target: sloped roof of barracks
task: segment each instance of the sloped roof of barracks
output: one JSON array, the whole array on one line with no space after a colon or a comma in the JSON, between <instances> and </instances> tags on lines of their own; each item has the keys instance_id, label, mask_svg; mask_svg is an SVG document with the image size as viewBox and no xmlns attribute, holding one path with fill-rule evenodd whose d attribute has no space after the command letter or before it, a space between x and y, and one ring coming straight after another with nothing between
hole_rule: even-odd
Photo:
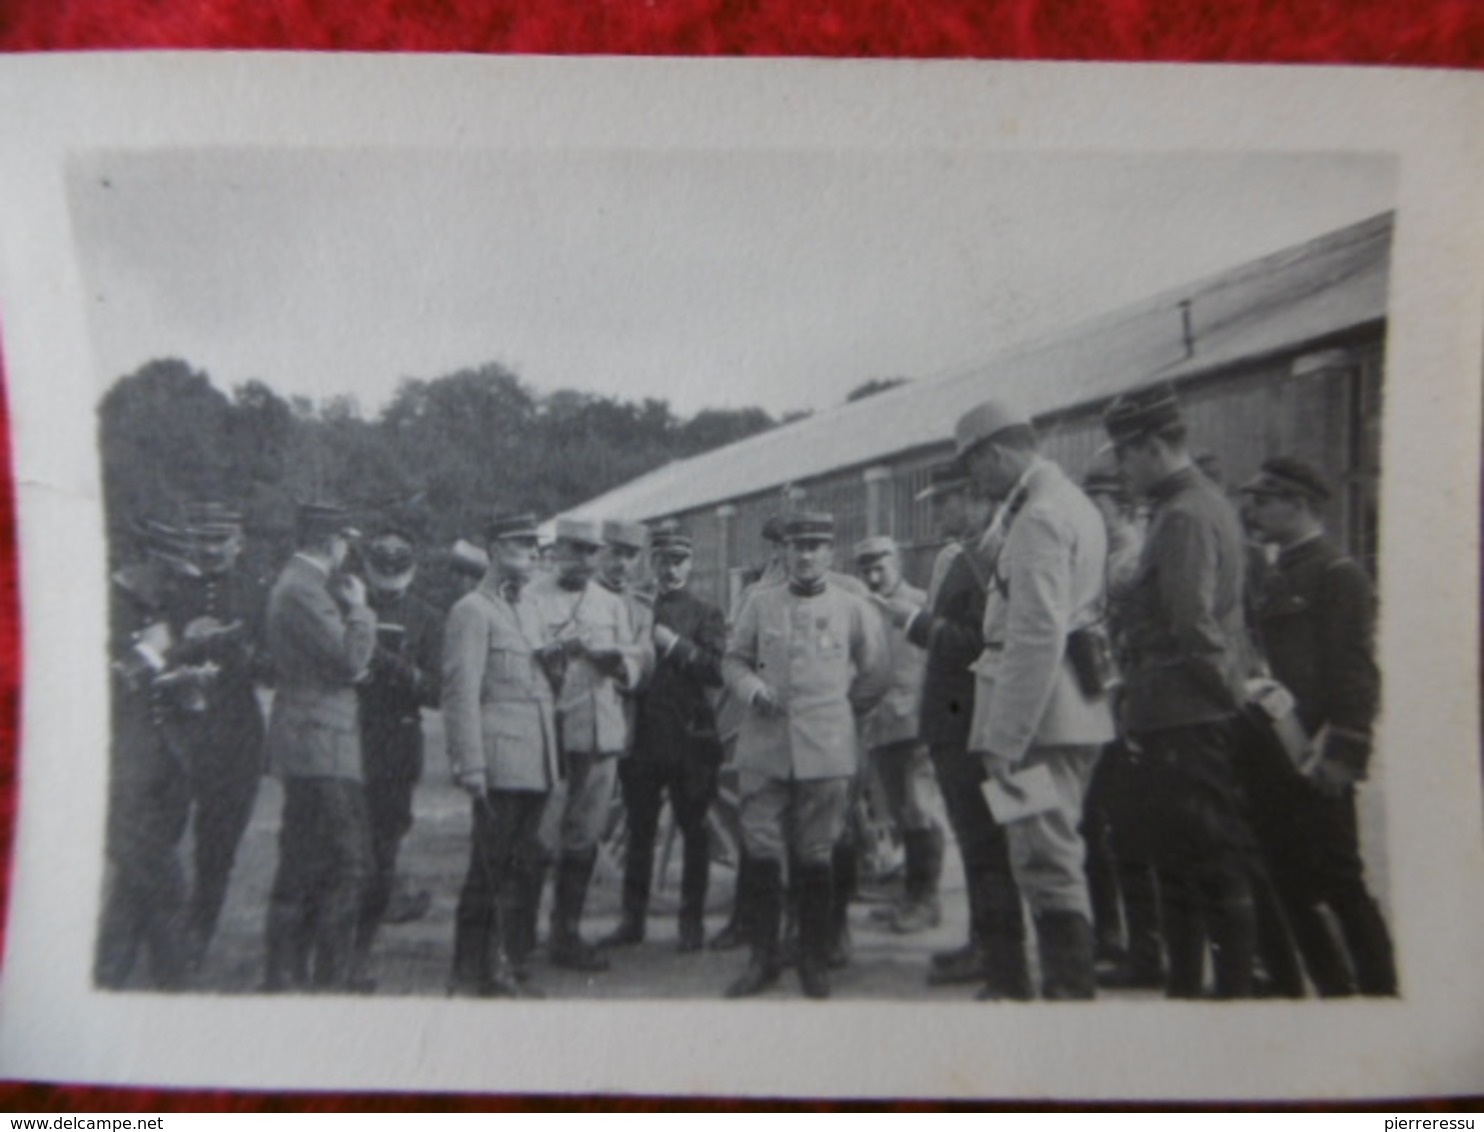
<instances>
[{"instance_id":1,"label":"sloped roof of barracks","mask_svg":"<svg viewBox=\"0 0 1484 1132\"><path fill-rule=\"evenodd\" d=\"M1179 379L1248 359L1277 354L1385 318L1393 215L1386 213L998 354L968 370L917 381L810 416L689 459L672 462L573 509L572 514L649 518L688 511L881 460L950 439L955 421L968 408L989 396L1003 396L1034 417L1106 398L1155 379Z\"/></svg>"}]
</instances>

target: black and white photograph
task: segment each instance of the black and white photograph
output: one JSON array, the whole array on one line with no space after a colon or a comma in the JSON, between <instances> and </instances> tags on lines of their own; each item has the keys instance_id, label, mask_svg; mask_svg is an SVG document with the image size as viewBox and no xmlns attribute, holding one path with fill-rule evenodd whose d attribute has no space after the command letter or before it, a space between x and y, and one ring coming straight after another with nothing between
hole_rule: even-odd
<instances>
[{"instance_id":1,"label":"black and white photograph","mask_svg":"<svg viewBox=\"0 0 1484 1132\"><path fill-rule=\"evenodd\" d=\"M652 62L500 72L529 90L502 103L476 68L404 88L430 111L487 89L494 125L419 124L411 108L341 134L303 72L282 62L280 99L313 108L296 128L241 106L167 129L74 130L4 221L44 196L49 226L7 260L5 297L65 291L57 323L22 323L13 373L23 544L57 571L24 570L29 701L14 937L65 907L67 944L44 955L21 941L2 995L17 1002L18 966L57 978L75 1023L100 1022L75 1064L101 1080L547 1088L989 1095L1362 1095L1386 1030L1434 1027L1453 1057L1383 1071L1387 1089L1477 1087L1479 973L1442 965L1478 944L1484 900L1476 711L1478 354L1484 311L1457 322L1484 263L1431 265L1448 243L1418 212L1467 217L1457 259L1480 255L1479 210L1450 196L1479 154L1446 128L1479 88L1400 90L1405 106L1439 104L1437 137L1408 140L1402 112L1331 127L1322 105L1387 106L1393 87L1299 82L1307 112L1265 134L1256 119L1282 101L1231 73L1156 145L1127 123L1166 95L1174 76L1059 69L1062 102L1037 103L1044 68L981 85L975 72L846 67L836 91L812 68L667 71ZM12 1017L0 1050L66 1074L66 1028L33 1046ZM109 1047L175 1019L202 1044L163 1057ZM67 379L31 401L26 376L65 331ZM358 1026L368 1035L321 1067L288 1051ZM46 288L16 282L57 245L71 255ZM64 825L37 834L33 806L75 792ZM526 1034L534 1068L477 1069ZM71 593L78 632L34 646ZM602 112L586 104L626 73L642 80ZM1118 1044L1191 1043L1167 1065ZM371 68L335 74L343 95L380 86ZM1462 477L1420 508L1429 467ZM806 112L791 134L773 119L792 92ZM737 90L756 96L755 118L722 107ZM1091 105L1126 79L1129 107ZM546 98L550 135L520 119ZM66 866L37 874L50 842ZM1233 105L1255 120L1218 131Z\"/></svg>"}]
</instances>

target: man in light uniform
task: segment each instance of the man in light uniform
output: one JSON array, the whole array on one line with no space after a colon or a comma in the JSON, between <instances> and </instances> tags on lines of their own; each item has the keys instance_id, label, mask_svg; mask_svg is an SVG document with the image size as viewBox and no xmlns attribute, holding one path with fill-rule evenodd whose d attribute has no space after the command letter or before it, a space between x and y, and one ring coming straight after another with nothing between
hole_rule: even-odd
<instances>
[{"instance_id":1,"label":"man in light uniform","mask_svg":"<svg viewBox=\"0 0 1484 1132\"><path fill-rule=\"evenodd\" d=\"M943 855L943 833L924 808L918 779L925 768L925 750L919 739L919 717L926 653L906 638L905 628L891 621L888 606L883 605L892 681L885 697L862 721L862 737L890 819L902 839L905 858L905 886L902 901L887 911L887 921L896 932L911 933L935 927L941 919L937 890ZM855 547L856 564L874 600L907 602L921 609L927 595L903 579L897 543L887 535L861 540Z\"/></svg>"},{"instance_id":2,"label":"man in light uniform","mask_svg":"<svg viewBox=\"0 0 1484 1132\"><path fill-rule=\"evenodd\" d=\"M729 998L758 994L777 980L784 854L788 852L797 865L796 886L800 921L800 979L807 996L827 998L833 891L831 855L844 827L852 782L859 768L855 714L871 709L884 693L890 676L881 619L865 602L826 579L834 543L834 517L821 513L797 513L786 520L789 578L787 584L757 588L743 605L729 640L722 674L735 695L750 709L743 720L737 748L744 839L754 864L740 899L746 903L752 953L748 970L727 989Z\"/></svg>"},{"instance_id":3,"label":"man in light uniform","mask_svg":"<svg viewBox=\"0 0 1484 1132\"><path fill-rule=\"evenodd\" d=\"M539 851L537 835L548 797L561 776L549 668L556 658L547 645L541 611L525 591L536 558L537 538L534 515L514 514L494 517L488 528L489 569L479 585L453 605L443 639L442 702L450 765L458 784L470 794L474 806L471 856L457 911L451 994L487 997L537 997L538 992L522 983L523 970L512 955L522 953L528 891L525 885Z\"/></svg>"},{"instance_id":4,"label":"man in light uniform","mask_svg":"<svg viewBox=\"0 0 1484 1132\"><path fill-rule=\"evenodd\" d=\"M594 520L562 518L556 526L555 575L537 580L529 590L541 613L546 639L561 648L566 665L557 699L558 728L566 770L566 791L554 794L547 823L556 823L557 870L552 910L549 956L554 965L594 973L608 969L608 958L579 934L583 907L616 788L617 764L630 742L629 708L622 693L638 689L647 665L648 646L638 643L628 600L594 578L603 546L600 524Z\"/></svg>"},{"instance_id":5,"label":"man in light uniform","mask_svg":"<svg viewBox=\"0 0 1484 1132\"><path fill-rule=\"evenodd\" d=\"M1098 510L1056 464L1040 456L1031 421L1003 401L991 400L966 413L956 425L957 450L978 486L1003 502L987 537L997 534L1004 540L993 554L984 625L984 652L975 666L977 681L968 749L982 754L988 774L1014 794L1013 773L1038 767L1048 771L1054 796L1047 808L1006 824L1014 877L1034 916L1045 999L1092 998L1095 994L1092 916L1084 868L1085 847L1079 831L1084 796L1102 746L1115 736L1109 697L1076 669L1074 634L1101 631L1105 600L1106 533Z\"/></svg>"}]
</instances>

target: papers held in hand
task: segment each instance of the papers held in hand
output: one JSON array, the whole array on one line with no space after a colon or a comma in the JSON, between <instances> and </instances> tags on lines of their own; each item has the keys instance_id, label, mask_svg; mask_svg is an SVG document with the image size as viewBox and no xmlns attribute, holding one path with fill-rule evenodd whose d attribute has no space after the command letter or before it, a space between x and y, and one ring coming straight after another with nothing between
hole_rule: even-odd
<instances>
[{"instance_id":1,"label":"papers held in hand","mask_svg":"<svg viewBox=\"0 0 1484 1132\"><path fill-rule=\"evenodd\" d=\"M1014 772L1005 779L991 777L983 784L982 791L994 819L998 824L1005 825L1049 810L1057 806L1057 798L1051 774L1046 766L1037 764Z\"/></svg>"}]
</instances>

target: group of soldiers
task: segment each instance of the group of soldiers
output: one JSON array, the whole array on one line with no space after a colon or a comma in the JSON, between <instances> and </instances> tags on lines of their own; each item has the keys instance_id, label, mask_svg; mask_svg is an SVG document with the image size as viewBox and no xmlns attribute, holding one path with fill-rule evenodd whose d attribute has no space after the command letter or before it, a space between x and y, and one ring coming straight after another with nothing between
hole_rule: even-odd
<instances>
[{"instance_id":1,"label":"group of soldiers","mask_svg":"<svg viewBox=\"0 0 1484 1132\"><path fill-rule=\"evenodd\" d=\"M153 986L183 987L207 949L265 760L285 786L278 861L267 919L266 989L374 990L373 942L396 897L396 862L422 765L422 709L441 708L451 772L471 803L471 850L457 909L448 993L476 997L540 997L534 970L540 908L550 880L549 963L596 975L616 950L645 942L658 821L667 800L683 847L677 950L702 950L711 849L708 825L724 764L735 777L741 843L732 920L710 943L749 949L729 998L763 993L793 964L807 997L829 997L831 970L849 962L849 910L857 889L862 791L868 780L906 858L901 896L875 916L901 934L937 926L945 838L923 789L934 780L964 869L969 937L930 959L930 984L977 983L981 999L1090 999L1103 984L1159 988L1176 998L1306 994L1397 993L1388 928L1365 882L1355 811L1379 699L1369 578L1324 535L1328 483L1311 465L1277 456L1232 497L1193 459L1179 402L1167 385L1123 395L1104 412L1109 446L1078 484L1041 452L1032 422L1005 400L985 401L958 420L954 455L921 494L945 543L924 592L905 581L897 543L877 535L852 548L858 576L834 571L834 517L802 509L776 515L763 530L775 556L727 615L689 590L695 546L682 524L559 518L548 562L533 514L500 513L487 524L471 584L443 619L409 589L418 562L414 538L392 525L361 539L340 507L306 504L297 515L296 551L266 598L234 583L241 520L213 505L179 525L146 524L149 556L115 575L114 737L108 887L98 945L99 985L126 986L143 951ZM620 919L600 940L583 938L583 909L617 794L627 824ZM188 894L177 853L193 821L194 889ZM265 733L254 687L270 678L274 691ZM429 897L403 893L417 916Z\"/></svg>"}]
</instances>

